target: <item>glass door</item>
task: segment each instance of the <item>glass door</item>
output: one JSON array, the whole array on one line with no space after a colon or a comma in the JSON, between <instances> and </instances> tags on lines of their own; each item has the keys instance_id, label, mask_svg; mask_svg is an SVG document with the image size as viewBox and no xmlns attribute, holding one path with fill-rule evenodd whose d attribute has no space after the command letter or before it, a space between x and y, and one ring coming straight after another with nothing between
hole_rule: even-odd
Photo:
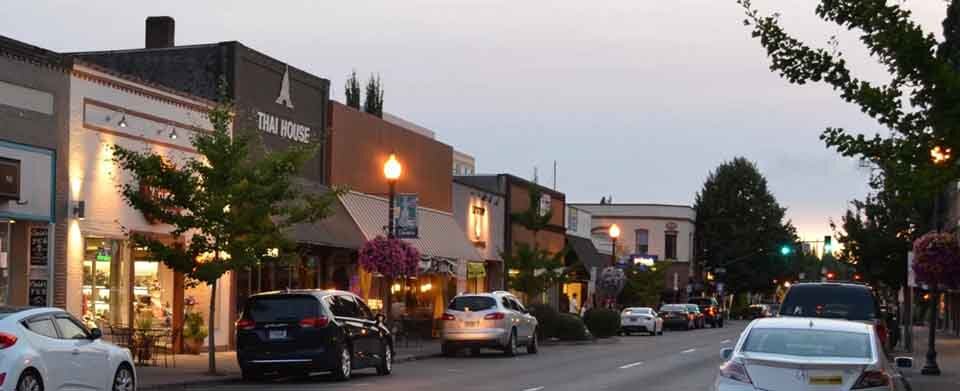
<instances>
[{"instance_id":1,"label":"glass door","mask_svg":"<svg viewBox=\"0 0 960 391\"><path fill-rule=\"evenodd\" d=\"M82 288L84 321L89 325L101 328L108 326L131 327L132 305L131 307L132 285L131 262L124 241L109 239L87 237L85 241L85 254L83 264L83 284Z\"/></svg>"}]
</instances>

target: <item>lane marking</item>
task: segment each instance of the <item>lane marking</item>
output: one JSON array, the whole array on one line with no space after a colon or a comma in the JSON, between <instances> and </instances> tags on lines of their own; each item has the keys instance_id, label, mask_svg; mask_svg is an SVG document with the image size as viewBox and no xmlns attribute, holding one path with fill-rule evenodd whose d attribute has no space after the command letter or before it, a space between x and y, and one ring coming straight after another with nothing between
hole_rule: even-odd
<instances>
[{"instance_id":1,"label":"lane marking","mask_svg":"<svg viewBox=\"0 0 960 391\"><path fill-rule=\"evenodd\" d=\"M731 342L731 340L730 339L726 339L722 341L721 340L721 344L726 344Z\"/></svg>"},{"instance_id":2,"label":"lane marking","mask_svg":"<svg viewBox=\"0 0 960 391\"><path fill-rule=\"evenodd\" d=\"M523 391L539 391L544 389L546 387L541 386L540 387L536 387L524 389Z\"/></svg>"},{"instance_id":3,"label":"lane marking","mask_svg":"<svg viewBox=\"0 0 960 391\"><path fill-rule=\"evenodd\" d=\"M620 366L619 369L627 369L641 365L643 365L644 362L640 361L641 362L636 362Z\"/></svg>"},{"instance_id":4,"label":"lane marking","mask_svg":"<svg viewBox=\"0 0 960 391\"><path fill-rule=\"evenodd\" d=\"M681 352L681 354L686 354L691 353L696 351L695 347L690 349L688 349Z\"/></svg>"}]
</instances>

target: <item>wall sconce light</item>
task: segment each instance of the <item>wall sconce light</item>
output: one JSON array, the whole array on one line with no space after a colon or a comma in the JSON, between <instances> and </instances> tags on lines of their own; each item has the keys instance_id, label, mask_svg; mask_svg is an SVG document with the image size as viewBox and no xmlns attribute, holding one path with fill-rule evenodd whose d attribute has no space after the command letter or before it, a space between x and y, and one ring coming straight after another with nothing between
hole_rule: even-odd
<instances>
[{"instance_id":1,"label":"wall sconce light","mask_svg":"<svg viewBox=\"0 0 960 391\"><path fill-rule=\"evenodd\" d=\"M125 114L126 113L122 114L122 117L118 124L121 128L126 128L128 124L126 120Z\"/></svg>"},{"instance_id":2,"label":"wall sconce light","mask_svg":"<svg viewBox=\"0 0 960 391\"><path fill-rule=\"evenodd\" d=\"M176 130L177 129L172 129L169 134L169 138L173 140L176 140L178 136Z\"/></svg>"},{"instance_id":3,"label":"wall sconce light","mask_svg":"<svg viewBox=\"0 0 960 391\"><path fill-rule=\"evenodd\" d=\"M80 201L74 201L72 208L72 213L73 217L79 220L85 220L85 201Z\"/></svg>"}]
</instances>

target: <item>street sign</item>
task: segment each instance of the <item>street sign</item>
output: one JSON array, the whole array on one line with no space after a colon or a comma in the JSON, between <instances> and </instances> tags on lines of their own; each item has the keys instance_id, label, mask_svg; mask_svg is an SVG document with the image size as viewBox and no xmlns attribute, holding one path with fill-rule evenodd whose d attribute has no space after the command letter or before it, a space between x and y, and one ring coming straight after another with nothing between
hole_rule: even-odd
<instances>
[{"instance_id":1,"label":"street sign","mask_svg":"<svg viewBox=\"0 0 960 391\"><path fill-rule=\"evenodd\" d=\"M418 238L418 196L415 194L400 194L396 196L396 204L398 211L395 218L395 237L402 239L413 239Z\"/></svg>"}]
</instances>

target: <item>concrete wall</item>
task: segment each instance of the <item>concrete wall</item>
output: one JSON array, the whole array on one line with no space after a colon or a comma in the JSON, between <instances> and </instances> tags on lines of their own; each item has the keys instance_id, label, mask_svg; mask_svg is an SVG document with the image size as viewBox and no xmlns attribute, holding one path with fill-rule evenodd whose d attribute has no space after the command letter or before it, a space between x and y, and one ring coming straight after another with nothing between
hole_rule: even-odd
<instances>
[{"instance_id":1,"label":"concrete wall","mask_svg":"<svg viewBox=\"0 0 960 391\"><path fill-rule=\"evenodd\" d=\"M332 126L330 130L331 151L330 155L331 169L330 184L345 186L355 191L372 194L385 195L388 191L388 186L383 174L383 165L391 153L395 153L403 168L403 172L397 184L397 193L418 193L420 206L451 213L452 148L448 145L383 120L375 116L361 112L337 102L332 102Z\"/></svg>"},{"instance_id":2,"label":"concrete wall","mask_svg":"<svg viewBox=\"0 0 960 391\"><path fill-rule=\"evenodd\" d=\"M504 224L505 202L502 196L454 182L452 190L452 202L454 218L466 234L468 240L476 245L477 249L486 260L500 259L500 252L504 250ZM474 208L483 208L483 214L474 213ZM476 236L476 231L479 226L480 235ZM486 201L482 198L486 196Z\"/></svg>"},{"instance_id":3,"label":"concrete wall","mask_svg":"<svg viewBox=\"0 0 960 391\"><path fill-rule=\"evenodd\" d=\"M591 238L592 222L592 215L588 212L584 210L576 208L570 205L567 205L566 214L566 224L567 234L587 238Z\"/></svg>"}]
</instances>

